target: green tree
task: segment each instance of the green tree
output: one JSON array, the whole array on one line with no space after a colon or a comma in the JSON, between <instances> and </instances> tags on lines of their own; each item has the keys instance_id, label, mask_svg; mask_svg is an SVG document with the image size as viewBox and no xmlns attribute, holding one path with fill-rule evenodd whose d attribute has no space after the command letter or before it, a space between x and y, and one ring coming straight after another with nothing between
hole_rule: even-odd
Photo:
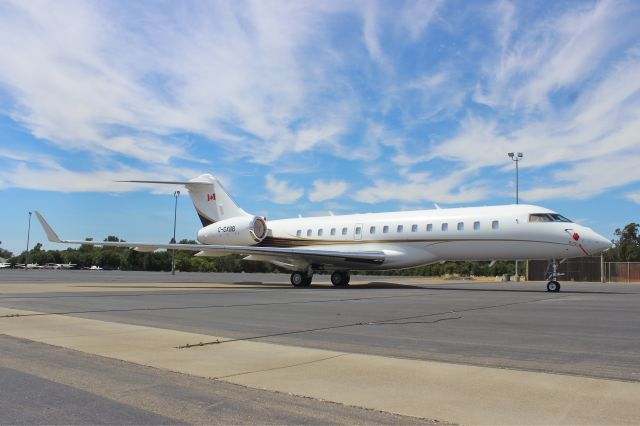
<instances>
[{"instance_id":1,"label":"green tree","mask_svg":"<svg viewBox=\"0 0 640 426\"><path fill-rule=\"evenodd\" d=\"M13 253L7 250L0 247L0 258L8 259L13 257ZM0 246L2 244L1 240L0 242Z\"/></svg>"},{"instance_id":2,"label":"green tree","mask_svg":"<svg viewBox=\"0 0 640 426\"><path fill-rule=\"evenodd\" d=\"M640 237L639 233L640 229L640 225L636 223L630 223L621 230L619 228L615 230L614 235L618 238L614 242L614 247L604 253L607 261L618 261L627 262L640 261Z\"/></svg>"}]
</instances>

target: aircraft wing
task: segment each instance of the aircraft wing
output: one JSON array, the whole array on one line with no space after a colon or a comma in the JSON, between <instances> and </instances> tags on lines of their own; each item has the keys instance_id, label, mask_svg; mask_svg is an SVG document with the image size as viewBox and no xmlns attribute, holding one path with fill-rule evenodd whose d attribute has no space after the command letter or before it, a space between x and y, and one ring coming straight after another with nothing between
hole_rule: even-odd
<instances>
[{"instance_id":1,"label":"aircraft wing","mask_svg":"<svg viewBox=\"0 0 640 426\"><path fill-rule=\"evenodd\" d=\"M152 252L158 249L182 250L202 252L202 256L219 256L232 254L251 255L258 257L280 258L285 260L303 260L310 263L342 265L350 265L355 268L359 264L382 264L385 260L385 254L381 251L344 251L298 248L292 248L220 245L196 244L176 244L166 243L157 244L129 242L95 241L69 240L61 240L39 212L34 211L50 241L58 243L95 245L99 246L128 247L141 252Z\"/></svg>"}]
</instances>

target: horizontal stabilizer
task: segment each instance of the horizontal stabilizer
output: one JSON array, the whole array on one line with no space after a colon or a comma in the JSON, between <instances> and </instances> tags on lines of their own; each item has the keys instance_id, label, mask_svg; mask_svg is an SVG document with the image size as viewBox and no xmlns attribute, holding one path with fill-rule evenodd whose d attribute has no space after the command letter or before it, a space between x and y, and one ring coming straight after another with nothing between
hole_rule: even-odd
<instances>
[{"instance_id":1,"label":"horizontal stabilizer","mask_svg":"<svg viewBox=\"0 0 640 426\"><path fill-rule=\"evenodd\" d=\"M117 180L114 182L127 183L147 183L158 184L181 185L209 185L212 184L208 182L188 181L163 181L141 180Z\"/></svg>"}]
</instances>

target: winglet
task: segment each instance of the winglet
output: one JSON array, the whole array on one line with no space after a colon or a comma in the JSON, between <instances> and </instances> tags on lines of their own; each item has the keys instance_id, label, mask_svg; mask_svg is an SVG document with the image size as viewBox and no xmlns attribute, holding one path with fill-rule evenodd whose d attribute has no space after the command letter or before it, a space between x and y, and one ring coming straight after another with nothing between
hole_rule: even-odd
<instances>
[{"instance_id":1,"label":"winglet","mask_svg":"<svg viewBox=\"0 0 640 426\"><path fill-rule=\"evenodd\" d=\"M61 240L55 232L51 227L46 221L42 215L37 211L35 211L35 213L43 228L47 236L49 241L58 243L62 242Z\"/></svg>"}]
</instances>

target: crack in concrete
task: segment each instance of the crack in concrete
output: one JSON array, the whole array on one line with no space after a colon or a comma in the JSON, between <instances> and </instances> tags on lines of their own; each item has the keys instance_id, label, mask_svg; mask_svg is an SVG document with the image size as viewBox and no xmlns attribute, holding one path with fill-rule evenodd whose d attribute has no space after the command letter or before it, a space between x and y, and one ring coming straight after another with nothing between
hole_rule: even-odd
<instances>
[{"instance_id":1,"label":"crack in concrete","mask_svg":"<svg viewBox=\"0 0 640 426\"><path fill-rule=\"evenodd\" d=\"M345 353L331 356L319 359L292 364L284 366L262 369L258 370L232 374L223 376L213 378L219 380L251 374L279 370L317 363L349 355Z\"/></svg>"},{"instance_id":2,"label":"crack in concrete","mask_svg":"<svg viewBox=\"0 0 640 426\"><path fill-rule=\"evenodd\" d=\"M558 296L526 301L489 305L459 310L451 310L442 312L413 316L361 322L343 324L332 326L290 331L277 333L222 340L218 339L214 341L204 342L200 342L193 344L187 344L175 347L178 349L186 349L204 346L242 341L256 340L265 338L322 331L359 326L374 325L393 325L393 321L402 321L443 315L467 312L504 307L540 302L562 298L566 299L573 296L570 295L566 296ZM459 317L449 318L428 322L422 322L426 324L435 323L446 320L457 319L463 319L462 314Z\"/></svg>"}]
</instances>

